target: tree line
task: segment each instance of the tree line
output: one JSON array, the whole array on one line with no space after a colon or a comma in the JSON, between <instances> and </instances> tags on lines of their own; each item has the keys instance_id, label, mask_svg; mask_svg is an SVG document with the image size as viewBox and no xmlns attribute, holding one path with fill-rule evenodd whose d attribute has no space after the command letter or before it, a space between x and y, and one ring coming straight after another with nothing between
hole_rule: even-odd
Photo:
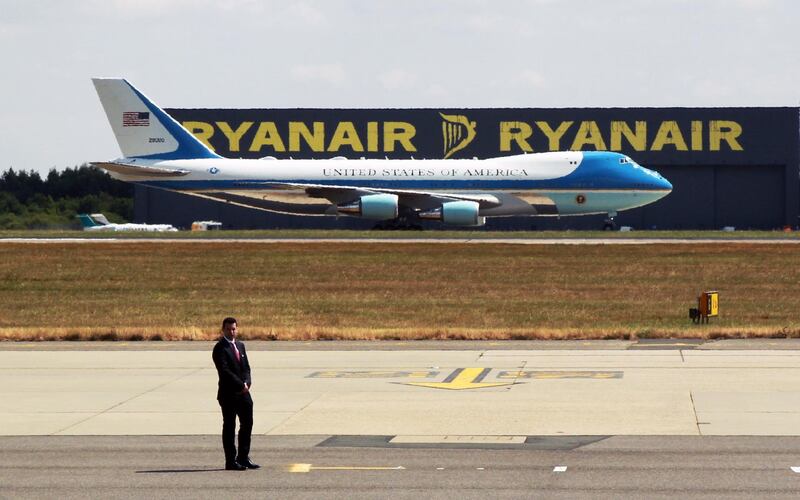
<instances>
[{"instance_id":1,"label":"tree line","mask_svg":"<svg viewBox=\"0 0 800 500\"><path fill-rule=\"evenodd\" d=\"M35 171L16 171L11 167L0 176L0 229L76 229L81 226L75 216L79 213L104 213L111 221L122 222L133 220L133 188L130 184L114 179L103 170L89 165L82 165L60 171L52 168L44 179Z\"/></svg>"}]
</instances>

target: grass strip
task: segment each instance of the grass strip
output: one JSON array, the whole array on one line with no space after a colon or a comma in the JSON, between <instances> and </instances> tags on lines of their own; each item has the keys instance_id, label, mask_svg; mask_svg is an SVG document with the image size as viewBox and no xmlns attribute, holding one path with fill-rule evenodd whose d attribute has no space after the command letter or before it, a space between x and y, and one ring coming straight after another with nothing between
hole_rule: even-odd
<instances>
[{"instance_id":1,"label":"grass strip","mask_svg":"<svg viewBox=\"0 0 800 500\"><path fill-rule=\"evenodd\" d=\"M682 245L471 245L467 244L349 245L345 243L279 243L266 247L223 242L200 245L162 242L30 245L5 242L0 245L0 339L9 340L209 340L216 337L222 317L236 315L246 338L288 340L347 339L580 339L790 337L800 337L800 249L797 245L724 243ZM720 316L706 325L692 325L688 317L688 307L695 307L698 292L708 289L720 290Z\"/></svg>"}]
</instances>

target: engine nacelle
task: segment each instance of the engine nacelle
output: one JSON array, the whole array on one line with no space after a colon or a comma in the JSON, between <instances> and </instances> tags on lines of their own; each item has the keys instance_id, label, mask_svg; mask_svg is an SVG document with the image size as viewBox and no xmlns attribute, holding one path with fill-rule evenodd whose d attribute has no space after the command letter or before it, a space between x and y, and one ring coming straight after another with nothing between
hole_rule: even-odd
<instances>
[{"instance_id":1,"label":"engine nacelle","mask_svg":"<svg viewBox=\"0 0 800 500\"><path fill-rule=\"evenodd\" d=\"M352 202L338 205L337 210L339 213L357 216L368 219L381 220L394 219L398 217L398 195L382 193L380 194L366 195Z\"/></svg>"},{"instance_id":2,"label":"engine nacelle","mask_svg":"<svg viewBox=\"0 0 800 500\"><path fill-rule=\"evenodd\" d=\"M444 203L441 207L436 209L419 213L420 219L435 220L439 220L446 224L464 226L483 226L486 218L479 215L480 208L479 203L472 201L454 201Z\"/></svg>"}]
</instances>

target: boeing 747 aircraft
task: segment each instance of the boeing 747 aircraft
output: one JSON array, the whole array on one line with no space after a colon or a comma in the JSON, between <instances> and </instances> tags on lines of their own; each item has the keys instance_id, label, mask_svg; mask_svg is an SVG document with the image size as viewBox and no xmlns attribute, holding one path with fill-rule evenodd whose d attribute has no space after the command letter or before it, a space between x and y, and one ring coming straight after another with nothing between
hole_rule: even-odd
<instances>
[{"instance_id":1,"label":"boeing 747 aircraft","mask_svg":"<svg viewBox=\"0 0 800 500\"><path fill-rule=\"evenodd\" d=\"M528 215L559 216L606 213L611 220L618 212L652 203L670 193L672 185L657 172L644 168L627 156L612 152L551 152L500 157L482 160L405 160L373 159L351 160L336 158L323 160L227 159L216 154L127 81L120 78L95 78L93 82L123 155L120 159L93 163L121 180L272 212L318 216L341 214L397 224L413 224L419 219L434 220L457 226L482 226L486 217Z\"/></svg>"}]
</instances>

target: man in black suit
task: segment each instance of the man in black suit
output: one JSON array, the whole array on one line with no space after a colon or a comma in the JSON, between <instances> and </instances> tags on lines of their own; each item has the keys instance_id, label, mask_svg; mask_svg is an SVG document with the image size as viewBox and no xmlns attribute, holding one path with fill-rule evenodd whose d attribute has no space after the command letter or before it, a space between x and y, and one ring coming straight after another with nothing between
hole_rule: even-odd
<instances>
[{"instance_id":1,"label":"man in black suit","mask_svg":"<svg viewBox=\"0 0 800 500\"><path fill-rule=\"evenodd\" d=\"M253 419L253 402L250 394L251 380L251 371L244 344L236 339L238 330L236 318L228 317L222 321L222 337L214 347L212 357L219 376L219 382L217 398L221 408L223 417L222 439L225 456L225 470L236 470L257 469L261 467L252 462L249 457ZM238 456L235 441L236 416L238 416L240 425L238 445L239 444Z\"/></svg>"}]
</instances>

